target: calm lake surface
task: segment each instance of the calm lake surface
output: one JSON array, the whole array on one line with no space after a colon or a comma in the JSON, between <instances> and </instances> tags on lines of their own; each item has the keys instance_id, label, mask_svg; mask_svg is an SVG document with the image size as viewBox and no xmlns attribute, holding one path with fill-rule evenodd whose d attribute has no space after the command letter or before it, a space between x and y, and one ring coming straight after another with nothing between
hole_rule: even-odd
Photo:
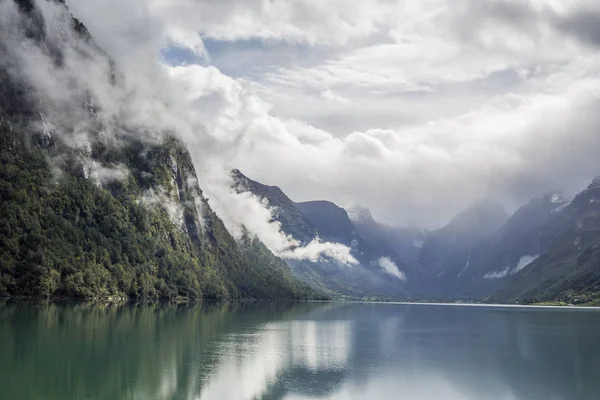
<instances>
[{"instance_id":1,"label":"calm lake surface","mask_svg":"<svg viewBox=\"0 0 600 400\"><path fill-rule=\"evenodd\" d=\"M9 400L184 399L246 400L259 399L500 399L546 400L600 399L600 311L588 310L347 303L276 303L199 306L47 304L0 303L0 398Z\"/></svg>"}]
</instances>

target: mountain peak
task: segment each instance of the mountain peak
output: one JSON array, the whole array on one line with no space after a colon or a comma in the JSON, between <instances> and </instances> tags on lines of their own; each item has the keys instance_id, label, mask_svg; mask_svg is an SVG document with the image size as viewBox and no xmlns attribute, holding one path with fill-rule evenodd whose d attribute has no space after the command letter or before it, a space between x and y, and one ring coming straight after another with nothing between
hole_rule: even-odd
<instances>
[{"instance_id":1,"label":"mountain peak","mask_svg":"<svg viewBox=\"0 0 600 400\"><path fill-rule=\"evenodd\" d=\"M358 204L355 204L351 206L346 210L351 221L360 222L369 222L374 221L370 210L369 209Z\"/></svg>"},{"instance_id":2,"label":"mountain peak","mask_svg":"<svg viewBox=\"0 0 600 400\"><path fill-rule=\"evenodd\" d=\"M308 219L323 235L327 239L349 245L356 239L356 233L355 228L350 219L346 210L329 201L319 200L321 201L311 201L295 203L297 207Z\"/></svg>"},{"instance_id":3,"label":"mountain peak","mask_svg":"<svg viewBox=\"0 0 600 400\"><path fill-rule=\"evenodd\" d=\"M600 176L596 176L590 184L588 185L587 190L594 190L600 188Z\"/></svg>"},{"instance_id":4,"label":"mountain peak","mask_svg":"<svg viewBox=\"0 0 600 400\"><path fill-rule=\"evenodd\" d=\"M232 169L231 172L231 176L235 179L239 178L244 179L249 179L238 169Z\"/></svg>"},{"instance_id":5,"label":"mountain peak","mask_svg":"<svg viewBox=\"0 0 600 400\"><path fill-rule=\"evenodd\" d=\"M283 202L292 202L278 186L265 185L251 179L246 176L238 169L232 169L231 174L234 181L234 188L240 192L249 191L261 198L267 198L276 197Z\"/></svg>"}]
</instances>

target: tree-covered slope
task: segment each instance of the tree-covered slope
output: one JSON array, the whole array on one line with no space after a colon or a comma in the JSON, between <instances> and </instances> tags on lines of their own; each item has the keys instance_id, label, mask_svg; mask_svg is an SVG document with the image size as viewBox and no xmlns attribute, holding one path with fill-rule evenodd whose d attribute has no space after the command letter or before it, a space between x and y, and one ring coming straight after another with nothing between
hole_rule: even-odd
<instances>
[{"instance_id":1,"label":"tree-covered slope","mask_svg":"<svg viewBox=\"0 0 600 400\"><path fill-rule=\"evenodd\" d=\"M69 15L63 2L47 1L53 12L46 14L32 1L19 0L13 8L3 9L12 13L11 26L2 27L0 39L0 210L0 295L27 296L122 297L151 298L311 298L320 296L296 279L285 265L256 240L235 241L203 196L190 155L175 134L132 125L123 117L117 101L109 119L101 117L103 111L95 100L95 94L73 75L68 57L75 57L79 67L92 69L103 63L110 67L107 80L92 83L108 91L118 85L118 67L99 50L83 26ZM54 92L40 90L40 84L27 75L22 50L35 54L40 63L48 62L53 79L52 90L69 96L53 98ZM45 21L47 14L58 20Z\"/></svg>"},{"instance_id":2,"label":"tree-covered slope","mask_svg":"<svg viewBox=\"0 0 600 400\"><path fill-rule=\"evenodd\" d=\"M189 156L174 139L152 146L137 143L117 149L107 149L102 145L95 146L90 158L94 160L111 159L127 172L127 178L103 183L83 174L58 173L50 166L48 155L57 150L43 148L26 133L3 123L0 132L0 294L31 296L44 295L87 297L130 296L143 298L206 297L211 298L266 297L306 298L314 294L293 277L286 265L255 240L240 246L229 234L220 220L210 209L197 186ZM65 165L71 166L77 163L75 159L66 159ZM177 165L177 175L173 171L171 165Z\"/></svg>"}]
</instances>

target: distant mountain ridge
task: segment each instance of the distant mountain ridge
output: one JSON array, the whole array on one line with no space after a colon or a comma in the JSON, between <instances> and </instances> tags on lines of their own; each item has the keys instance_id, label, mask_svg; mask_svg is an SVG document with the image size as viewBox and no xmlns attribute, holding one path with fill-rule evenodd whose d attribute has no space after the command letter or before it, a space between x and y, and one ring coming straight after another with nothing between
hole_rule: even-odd
<instances>
[{"instance_id":1,"label":"distant mountain ridge","mask_svg":"<svg viewBox=\"0 0 600 400\"><path fill-rule=\"evenodd\" d=\"M380 254L360 235L344 209L328 201L316 201L295 203L278 187L265 185L252 180L244 175L238 170L233 170L232 174L236 191L249 191L267 203L272 210L274 219L281 223L281 230L304 244L316 238L324 241L344 244L351 249L351 253L359 262L358 266L341 265L333 260L325 258L317 262L293 260L286 260L297 276L314 287L324 290L334 295L348 296L353 298L374 297L406 298L405 283L397 278L387 274L380 264L380 258L385 257L395 258L393 254Z\"/></svg>"},{"instance_id":2,"label":"distant mountain ridge","mask_svg":"<svg viewBox=\"0 0 600 400\"><path fill-rule=\"evenodd\" d=\"M305 280L316 279L325 290L357 296L385 294L395 298L430 300L499 301L521 302L550 301L584 302L600 297L600 281L596 281L594 263L600 264L600 177L570 202L560 192L553 192L533 199L509 216L501 206L492 200L480 201L465 209L439 230L423 231L413 228L390 227L374 220L369 210L361 207L353 207L347 211L329 201L314 201L295 203L277 187L261 185L251 180L247 185L257 196L268 199L269 205L276 205L275 218L281 222L285 232L302 232L307 241L316 234L324 240L334 241L348 245L361 264L359 271L379 271L377 285L360 284L352 274L331 274L337 267L324 263L290 262L296 274ZM381 292L382 280L399 280L383 273L378 263L383 257L398 266L406 280ZM291 221L303 221L296 225Z\"/></svg>"},{"instance_id":3,"label":"distant mountain ridge","mask_svg":"<svg viewBox=\"0 0 600 400\"><path fill-rule=\"evenodd\" d=\"M561 208L534 233L544 241L544 248L537 259L509 279L503 289L493 296L490 300L508 302L522 302L531 303L549 301L562 301L572 303L586 303L600 298L600 178L595 178L586 189L581 192L567 205Z\"/></svg>"},{"instance_id":4,"label":"distant mountain ridge","mask_svg":"<svg viewBox=\"0 0 600 400\"><path fill-rule=\"evenodd\" d=\"M302 243L306 244L315 238L318 233L316 228L304 214L298 209L293 201L277 186L269 186L250 179L241 173L238 169L234 169L232 172L236 190L240 191L248 191L254 194L260 198L267 199L270 207L274 214L274 218L280 223L283 231L291 235Z\"/></svg>"},{"instance_id":5,"label":"distant mountain ridge","mask_svg":"<svg viewBox=\"0 0 600 400\"><path fill-rule=\"evenodd\" d=\"M327 241L341 243L351 248L354 256L362 263L366 264L370 263L375 257L375 253L369 244L359 233L350 219L346 210L328 201L307 201L307 202L294 203L300 211L310 222L315 227L321 238Z\"/></svg>"},{"instance_id":6,"label":"distant mountain ridge","mask_svg":"<svg viewBox=\"0 0 600 400\"><path fill-rule=\"evenodd\" d=\"M492 201L480 201L462 211L445 226L439 230L430 232L425 239L423 245L418 254L416 262L421 286L418 290L419 297L437 298L455 297L453 292L446 283L469 267L470 261L470 254L475 246L495 233L508 218L506 211L497 203Z\"/></svg>"},{"instance_id":7,"label":"distant mountain ridge","mask_svg":"<svg viewBox=\"0 0 600 400\"><path fill-rule=\"evenodd\" d=\"M464 268L454 275L448 276L445 285L447 292L454 297L465 299L482 299L494 293L502 287L508 277L518 272L539 256L549 244L542 229L567 203L560 193L553 193L534 199L520 208L494 233L484 238L469 249L464 262Z\"/></svg>"}]
</instances>

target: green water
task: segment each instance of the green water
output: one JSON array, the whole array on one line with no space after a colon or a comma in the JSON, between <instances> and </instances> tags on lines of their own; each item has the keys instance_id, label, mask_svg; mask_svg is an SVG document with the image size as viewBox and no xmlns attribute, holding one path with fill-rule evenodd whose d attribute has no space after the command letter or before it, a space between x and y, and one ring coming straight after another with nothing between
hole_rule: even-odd
<instances>
[{"instance_id":1,"label":"green water","mask_svg":"<svg viewBox=\"0 0 600 400\"><path fill-rule=\"evenodd\" d=\"M0 398L9 400L184 399L248 400L257 399L442 399L563 400L600 398L600 312L583 310L380 304L306 303L282 303L199 306L46 304L0 303Z\"/></svg>"}]
</instances>

